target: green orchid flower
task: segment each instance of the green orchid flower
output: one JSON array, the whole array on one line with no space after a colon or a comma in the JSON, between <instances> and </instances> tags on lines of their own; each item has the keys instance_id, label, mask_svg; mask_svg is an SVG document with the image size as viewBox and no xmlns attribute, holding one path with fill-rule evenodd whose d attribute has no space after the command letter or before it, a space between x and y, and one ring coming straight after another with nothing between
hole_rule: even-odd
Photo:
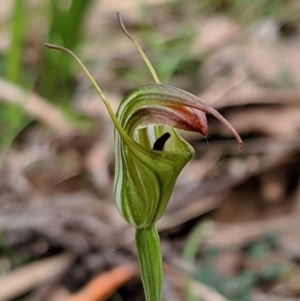
<instances>
[{"instance_id":1,"label":"green orchid flower","mask_svg":"<svg viewBox=\"0 0 300 301\"><path fill-rule=\"evenodd\" d=\"M119 23L123 31L133 43L149 69L156 83L136 88L124 98L120 105L116 116L102 91L86 68L76 55L69 50L56 45L44 44L49 48L66 52L74 58L86 74L101 97L115 126L115 172L114 195L118 210L124 219L136 229L136 243L144 288L147 301L162 301L162 262L159 238L155 224L163 214L173 191L177 178L183 168L193 155L194 151L190 144L183 139L175 129L197 132L206 136L208 127L206 118L206 114L211 114L224 124L237 139L240 149L242 149L242 141L238 134L225 118L209 105L190 93L174 87L161 84L159 79L151 64L138 44L128 32L123 24L120 14L117 14Z\"/></svg>"},{"instance_id":2,"label":"green orchid flower","mask_svg":"<svg viewBox=\"0 0 300 301\"><path fill-rule=\"evenodd\" d=\"M207 122L205 113L211 114L221 121L240 139L236 132L231 126L218 112L195 96L189 93L174 87L158 84L154 84L137 88L126 96L121 103L117 113L117 118L126 134L126 138L116 129L115 135L116 159L115 198L120 214L132 225L137 228L146 228L155 224L162 215L168 202L179 174L187 162L192 158L194 150L178 133L174 128L197 132L205 136L207 132ZM171 133L165 132L167 125ZM156 147L162 142L162 147ZM168 138L169 142L164 145Z\"/></svg>"}]
</instances>

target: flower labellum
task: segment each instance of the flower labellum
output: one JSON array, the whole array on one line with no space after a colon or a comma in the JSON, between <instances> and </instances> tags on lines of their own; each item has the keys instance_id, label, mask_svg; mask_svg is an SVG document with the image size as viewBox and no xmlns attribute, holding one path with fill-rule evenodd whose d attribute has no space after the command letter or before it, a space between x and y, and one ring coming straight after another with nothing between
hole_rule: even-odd
<instances>
[{"instance_id":1,"label":"flower labellum","mask_svg":"<svg viewBox=\"0 0 300 301\"><path fill-rule=\"evenodd\" d=\"M183 139L175 129L197 132L205 136L208 128L206 114L211 114L226 126L235 137L241 150L243 144L239 135L224 117L209 105L190 93L168 85L162 85L153 67L138 44L126 29L119 13L117 13L119 23L123 31L135 46L149 69L156 83L138 87L127 95L120 104L116 116L102 91L78 57L68 49L55 45L45 44L46 47L66 52L75 59L90 80L102 99L115 126L115 173L114 194L117 207L123 218L130 224L136 228L136 243L144 288L147 301L162 301L162 262L159 237L155 225L164 212L174 188L178 176L185 165L192 158L194 151L190 144Z\"/></svg>"}]
</instances>

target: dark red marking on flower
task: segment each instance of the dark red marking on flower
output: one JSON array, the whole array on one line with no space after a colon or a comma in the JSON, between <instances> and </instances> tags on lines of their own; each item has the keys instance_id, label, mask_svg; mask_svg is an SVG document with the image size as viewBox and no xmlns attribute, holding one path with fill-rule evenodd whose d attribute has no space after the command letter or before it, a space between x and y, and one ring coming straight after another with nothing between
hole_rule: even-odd
<instances>
[{"instance_id":1,"label":"dark red marking on flower","mask_svg":"<svg viewBox=\"0 0 300 301\"><path fill-rule=\"evenodd\" d=\"M141 108L134 113L131 118L129 127L130 127L132 132L136 127L146 126L152 124L156 124L167 125L179 129L189 131L197 132L205 136L206 136L207 132L207 123L205 113L200 111L196 115L193 109L183 107L175 106L155 106L151 107L145 107Z\"/></svg>"}]
</instances>

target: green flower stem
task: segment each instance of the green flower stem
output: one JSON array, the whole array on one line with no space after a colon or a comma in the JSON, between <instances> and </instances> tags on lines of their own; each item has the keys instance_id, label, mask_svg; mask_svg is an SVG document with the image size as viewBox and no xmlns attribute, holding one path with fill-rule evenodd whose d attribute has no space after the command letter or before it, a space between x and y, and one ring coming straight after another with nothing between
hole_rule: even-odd
<instances>
[{"instance_id":1,"label":"green flower stem","mask_svg":"<svg viewBox=\"0 0 300 301\"><path fill-rule=\"evenodd\" d=\"M155 225L147 228L136 229L136 243L138 254L142 280L146 299L146 301L162 301L162 281L163 277L162 266L162 258L160 248L160 239Z\"/></svg>"}]
</instances>

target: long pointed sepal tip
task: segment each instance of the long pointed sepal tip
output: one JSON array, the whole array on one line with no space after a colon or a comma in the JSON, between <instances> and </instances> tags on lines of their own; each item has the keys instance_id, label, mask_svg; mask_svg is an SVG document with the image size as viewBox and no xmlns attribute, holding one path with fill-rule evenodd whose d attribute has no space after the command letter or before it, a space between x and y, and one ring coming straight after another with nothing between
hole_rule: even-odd
<instances>
[{"instance_id":1,"label":"long pointed sepal tip","mask_svg":"<svg viewBox=\"0 0 300 301\"><path fill-rule=\"evenodd\" d=\"M120 26L124 33L128 36L130 36L130 35L127 30L123 22L123 20L121 14L118 12L116 12L117 18Z\"/></svg>"},{"instance_id":2,"label":"long pointed sepal tip","mask_svg":"<svg viewBox=\"0 0 300 301\"><path fill-rule=\"evenodd\" d=\"M242 139L234 128L229 129L231 130L238 144L239 151L242 151L244 146L243 144L243 140Z\"/></svg>"},{"instance_id":3,"label":"long pointed sepal tip","mask_svg":"<svg viewBox=\"0 0 300 301\"><path fill-rule=\"evenodd\" d=\"M244 146L243 147L243 142L241 139L239 142L238 140L239 146L239 150L242 151Z\"/></svg>"}]
</instances>

